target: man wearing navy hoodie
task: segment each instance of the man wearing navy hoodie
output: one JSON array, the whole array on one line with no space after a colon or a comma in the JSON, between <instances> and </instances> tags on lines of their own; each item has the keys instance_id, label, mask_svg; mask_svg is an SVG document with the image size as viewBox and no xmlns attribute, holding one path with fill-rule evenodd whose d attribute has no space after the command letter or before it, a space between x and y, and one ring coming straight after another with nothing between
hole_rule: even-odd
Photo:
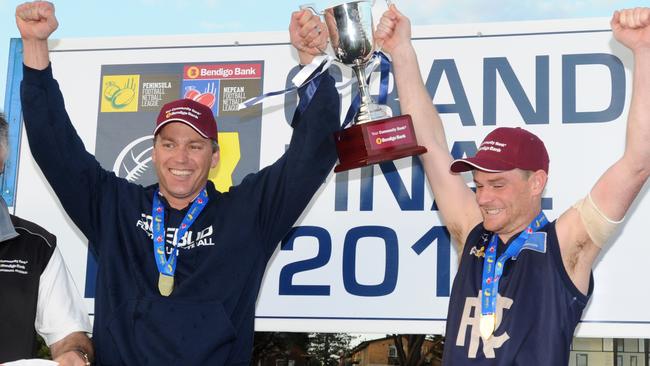
<instances>
[{"instance_id":1,"label":"man wearing navy hoodie","mask_svg":"<svg viewBox=\"0 0 650 366\"><path fill-rule=\"evenodd\" d=\"M249 365L252 348L255 304L266 265L276 246L290 229L328 175L336 159L332 133L339 128L339 98L332 78L325 73L316 79L317 88L311 99L301 93L301 107L293 122L294 131L288 150L275 163L245 178L241 184L224 193L218 192L208 177L209 170L217 165L219 158L216 122L209 108L190 100L180 100L164 105L156 122L153 155L158 184L146 187L130 183L101 168L94 156L86 151L69 118L49 61L47 39L58 26L52 4L43 1L21 4L16 10L16 20L24 44L24 78L20 89L25 125L32 154L69 216L88 239L98 259L98 270L93 339L96 347L97 365ZM307 11L292 14L290 29L292 44L297 48L301 63L308 63L325 45L327 33L319 19ZM188 229L215 245L195 245L196 235L186 235Z\"/></svg>"}]
</instances>

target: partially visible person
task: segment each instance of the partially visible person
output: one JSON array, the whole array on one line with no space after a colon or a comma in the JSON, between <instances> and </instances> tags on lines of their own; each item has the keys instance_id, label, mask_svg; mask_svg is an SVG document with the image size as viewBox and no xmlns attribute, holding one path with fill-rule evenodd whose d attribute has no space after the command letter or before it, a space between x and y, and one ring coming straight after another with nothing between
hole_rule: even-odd
<instances>
[{"instance_id":1,"label":"partially visible person","mask_svg":"<svg viewBox=\"0 0 650 366\"><path fill-rule=\"evenodd\" d=\"M53 360L64 366L81 366L89 364L93 359L93 347L87 335L91 330L89 319L84 306L69 272L56 245L56 237L37 225L10 214L4 200L0 196L0 362L5 362L36 357L37 334L41 336L49 347ZM8 148L8 123L0 113L0 171L4 171Z\"/></svg>"},{"instance_id":2,"label":"partially visible person","mask_svg":"<svg viewBox=\"0 0 650 366\"><path fill-rule=\"evenodd\" d=\"M418 141L429 150L420 157L443 221L458 249L460 264L452 289L447 319L443 365L568 365L572 337L593 289L592 267L601 251L624 218L626 213L650 175L650 32L650 8L636 8L614 12L611 24L614 38L632 51L634 58L633 91L628 119L625 151L618 161L609 167L591 189L556 220L549 222L541 209L541 199L548 179L549 157L543 142L535 135L521 128L497 128L487 135L474 157L455 160L450 155L442 122L423 83L411 39L410 21L392 5L382 18L375 37L392 57L401 111L412 115ZM459 173L471 171L477 190L473 193ZM570 180L577 177L558 177Z\"/></svg>"},{"instance_id":3,"label":"partially visible person","mask_svg":"<svg viewBox=\"0 0 650 366\"><path fill-rule=\"evenodd\" d=\"M288 148L276 162L247 177L227 192L219 192L208 178L210 169L216 167L220 158L217 125L211 108L189 99L179 99L163 106L156 121L151 121L154 138L151 158L159 181L147 187L131 183L102 168L93 155L87 152L66 111L62 93L52 74L47 41L58 25L53 5L44 1L24 3L16 8L16 20L24 45L24 62L21 100L26 132L32 154L68 215L90 242L90 248L97 256L98 268L93 339L97 365L249 365L253 343L255 306L266 266L279 243L289 231L329 175L336 160L333 132L340 127L339 97L332 78L327 72L313 79L314 88L301 88L299 108L292 122L293 132ZM326 28L318 17L305 10L291 15L289 34L302 64L310 63L326 44Z\"/></svg>"}]
</instances>

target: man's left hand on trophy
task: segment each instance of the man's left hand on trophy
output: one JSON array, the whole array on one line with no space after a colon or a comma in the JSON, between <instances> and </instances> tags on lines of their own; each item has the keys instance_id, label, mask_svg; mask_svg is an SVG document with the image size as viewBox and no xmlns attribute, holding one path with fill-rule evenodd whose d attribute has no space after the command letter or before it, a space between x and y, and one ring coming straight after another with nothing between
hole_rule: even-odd
<instances>
[{"instance_id":1,"label":"man's left hand on trophy","mask_svg":"<svg viewBox=\"0 0 650 366\"><path fill-rule=\"evenodd\" d=\"M314 57L323 54L328 42L328 33L326 25L319 16L315 14L309 9L304 9L292 13L289 29L291 43L298 51L299 58L302 65L306 65L310 63Z\"/></svg>"}]
</instances>

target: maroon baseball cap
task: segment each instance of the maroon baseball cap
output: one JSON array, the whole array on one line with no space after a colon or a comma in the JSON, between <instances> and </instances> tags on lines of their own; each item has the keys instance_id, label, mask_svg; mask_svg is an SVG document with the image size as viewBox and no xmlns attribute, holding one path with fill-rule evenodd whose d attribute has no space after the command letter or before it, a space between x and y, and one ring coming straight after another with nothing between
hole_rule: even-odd
<instances>
[{"instance_id":1,"label":"maroon baseball cap","mask_svg":"<svg viewBox=\"0 0 650 366\"><path fill-rule=\"evenodd\" d=\"M502 172L518 168L524 170L532 171L543 170L548 174L549 162L549 157L544 144L537 136L528 131L521 128L514 128L502 127L496 129L486 136L474 157L454 160L450 166L450 170L455 173L459 173L476 169L488 172Z\"/></svg>"},{"instance_id":2,"label":"maroon baseball cap","mask_svg":"<svg viewBox=\"0 0 650 366\"><path fill-rule=\"evenodd\" d=\"M172 122L180 122L185 124L192 128L204 138L218 141L217 124L212 112L211 108L199 102L189 99L179 99L168 103L162 107L157 119L154 135L160 132L161 128Z\"/></svg>"}]
</instances>

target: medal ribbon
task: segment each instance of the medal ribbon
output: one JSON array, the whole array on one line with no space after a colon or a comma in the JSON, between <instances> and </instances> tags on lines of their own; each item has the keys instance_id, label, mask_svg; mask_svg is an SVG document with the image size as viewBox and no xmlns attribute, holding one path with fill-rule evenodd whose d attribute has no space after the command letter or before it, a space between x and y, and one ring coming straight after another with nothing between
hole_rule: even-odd
<instances>
[{"instance_id":1,"label":"medal ribbon","mask_svg":"<svg viewBox=\"0 0 650 366\"><path fill-rule=\"evenodd\" d=\"M167 258L165 249L166 237L166 233L164 221L164 207L159 198L159 189L154 193L152 209L153 225L152 229L153 237L153 249L158 271L162 274L173 277L175 272L178 254L178 241L185 235L189 228L209 201L206 189L204 188L196 199L195 199L180 225L172 243L173 247L172 253Z\"/></svg>"},{"instance_id":2,"label":"medal ribbon","mask_svg":"<svg viewBox=\"0 0 650 366\"><path fill-rule=\"evenodd\" d=\"M481 315L495 315L499 281L504 271L505 262L512 258L516 258L521 251L526 241L531 234L537 231L548 223L548 220L542 211L537 216L521 234L511 243L503 254L496 260L496 256L498 241L498 234L493 234L485 254L482 281L482 292Z\"/></svg>"},{"instance_id":3,"label":"medal ribbon","mask_svg":"<svg viewBox=\"0 0 650 366\"><path fill-rule=\"evenodd\" d=\"M310 64L305 66L292 80L293 86L286 89L267 93L254 97L242 102L238 106L238 110L249 108L258 104L268 97L286 94L298 90L298 89L312 85L315 80L329 68L333 60L332 56L316 56ZM316 89L313 85L312 89Z\"/></svg>"}]
</instances>

